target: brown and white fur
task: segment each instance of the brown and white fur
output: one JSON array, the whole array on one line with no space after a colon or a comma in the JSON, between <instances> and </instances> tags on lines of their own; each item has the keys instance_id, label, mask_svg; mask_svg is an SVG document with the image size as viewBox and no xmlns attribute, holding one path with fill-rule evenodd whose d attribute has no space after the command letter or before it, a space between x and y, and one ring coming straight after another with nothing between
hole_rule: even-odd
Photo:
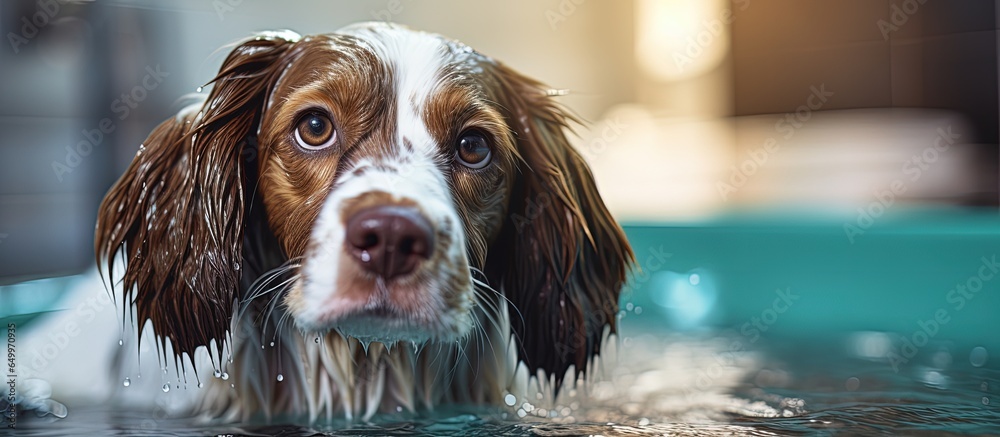
<instances>
[{"instance_id":1,"label":"brown and white fur","mask_svg":"<svg viewBox=\"0 0 1000 437\"><path fill-rule=\"evenodd\" d=\"M209 378L198 410L217 417L307 415L310 419L369 416L377 411L416 410L450 402L501 403L517 362L559 386L567 375L573 383L599 353L603 336L614 331L619 292L633 256L623 233L604 206L587 165L566 141L569 117L543 85L456 41L390 24L363 23L329 34L301 37L290 32L265 33L237 45L224 62L204 103L185 110L156 127L101 205L96 234L97 260L109 271L124 270L122 281L115 284L141 326L149 320L165 359L183 362L204 345L229 380ZM374 263L355 233L359 221L391 233L404 221L430 247L392 246ZM374 222L351 220L375 207L381 216Z\"/></svg>"}]
</instances>

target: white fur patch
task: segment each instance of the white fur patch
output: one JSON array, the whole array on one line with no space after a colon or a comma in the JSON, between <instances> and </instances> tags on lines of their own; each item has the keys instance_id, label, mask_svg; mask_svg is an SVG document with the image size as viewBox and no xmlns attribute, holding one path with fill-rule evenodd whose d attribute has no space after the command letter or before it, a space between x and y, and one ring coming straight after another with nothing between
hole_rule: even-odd
<instances>
[{"instance_id":1,"label":"white fur patch","mask_svg":"<svg viewBox=\"0 0 1000 437\"><path fill-rule=\"evenodd\" d=\"M303 266L302 298L308 303L300 313L294 315L300 329L321 331L332 328L330 320L331 309L359 303L346 301L343 291L337 289L339 275L353 273L341 271L341 257L348 256L344 250L346 217L342 217L345 203L368 193L380 192L389 194L393 199L412 202L427 218L436 233L447 233L451 240L432 282L420 285L427 291L418 314L409 314L411 320L434 320L438 327L411 327L411 332L381 332L389 339L423 340L433 336L442 341L458 332L467 333L472 324L470 311L447 308L442 298L442 292L463 293L471 300L472 290L445 290L450 276L469 274L464 230L439 161L439 145L431 136L420 115L428 98L437 87L445 61L446 50L445 41L434 35L396 28L390 25L366 25L347 28L345 32L361 39L383 60L395 79L397 125L395 143L390 145L395 153L384 156L361 159L346 169L334 184L334 188L325 201L313 230L309 252ZM353 327L364 332L393 331L399 327L379 325ZM362 167L366 170L357 175L353 171Z\"/></svg>"}]
</instances>

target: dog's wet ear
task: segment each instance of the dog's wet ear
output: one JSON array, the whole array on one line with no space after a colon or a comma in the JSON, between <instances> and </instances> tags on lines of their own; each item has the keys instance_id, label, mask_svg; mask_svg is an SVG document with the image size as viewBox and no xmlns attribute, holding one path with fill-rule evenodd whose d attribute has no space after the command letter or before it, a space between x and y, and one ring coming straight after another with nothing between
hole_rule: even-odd
<instances>
[{"instance_id":1,"label":"dog's wet ear","mask_svg":"<svg viewBox=\"0 0 1000 437\"><path fill-rule=\"evenodd\" d=\"M505 111L508 125L514 130L517 151L520 157L510 198L507 219L487 259L486 271L491 284L500 286L509 301L512 328L519 343L519 356L533 375L542 369L555 380L557 390L570 366L575 367L576 376L585 371L590 360L598 354L605 329L615 330L619 294L634 256L623 232L604 204L588 165L567 140L568 123L574 120L553 100L553 94L541 84L502 65L496 65L496 76L502 93L494 97Z\"/></svg>"},{"instance_id":2,"label":"dog's wet ear","mask_svg":"<svg viewBox=\"0 0 1000 437\"><path fill-rule=\"evenodd\" d=\"M259 124L262 111L280 74L295 55L298 36L290 32L262 34L237 45L230 53L213 81L213 87L201 109L181 113L158 126L143 143L130 166L109 192L100 207L95 238L95 249L99 265L108 267L108 274L115 272L116 258L125 262L121 284L124 297L122 312L128 312L134 304L139 327L149 319L160 343L169 339L175 355L192 354L196 348L215 340L220 355L228 332L241 277L241 256L244 226L244 164L240 154Z\"/></svg>"}]
</instances>

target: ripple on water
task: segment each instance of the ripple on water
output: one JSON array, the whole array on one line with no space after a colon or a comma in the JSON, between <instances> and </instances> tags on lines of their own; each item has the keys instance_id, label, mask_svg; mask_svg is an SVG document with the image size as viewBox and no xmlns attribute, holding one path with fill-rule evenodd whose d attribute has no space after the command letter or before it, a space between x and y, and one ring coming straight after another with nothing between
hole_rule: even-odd
<instances>
[{"instance_id":1,"label":"ripple on water","mask_svg":"<svg viewBox=\"0 0 1000 437\"><path fill-rule=\"evenodd\" d=\"M451 407L417 415L399 409L364 422L337 421L313 426L269 425L259 423L195 426L191 420L169 417L151 421L151 414L102 405L70 406L70 414L60 421L23 414L17 426L39 436L107 434L128 429L144 435L156 434L373 435L551 436L584 435L626 436L643 435L852 435L890 432L927 435L950 434L1000 434L1000 411L989 398L1000 377L1000 370L989 368L984 359L974 359L975 349L968 349L969 361L955 360L955 366L943 369L914 366L895 372L890 365L854 355L820 357L811 351L797 350L792 354L753 352L727 354L730 338L660 338L633 334L631 348L617 361L606 361L590 378L594 380L587 390L565 389L556 400L532 391L505 394L500 408ZM230 376L220 371L216 376L224 379ZM932 386L928 380L948 383ZM172 391L160 395L167 397L177 394ZM304 418L290 422L308 423Z\"/></svg>"}]
</instances>

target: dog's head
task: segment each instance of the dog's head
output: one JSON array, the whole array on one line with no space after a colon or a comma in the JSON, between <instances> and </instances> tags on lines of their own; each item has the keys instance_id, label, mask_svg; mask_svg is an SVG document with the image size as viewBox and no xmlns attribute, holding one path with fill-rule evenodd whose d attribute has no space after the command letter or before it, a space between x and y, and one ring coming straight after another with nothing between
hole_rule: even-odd
<instances>
[{"instance_id":1,"label":"dog's head","mask_svg":"<svg viewBox=\"0 0 1000 437\"><path fill-rule=\"evenodd\" d=\"M300 37L289 32L264 34L237 45L225 61L204 104L164 122L153 132L101 206L96 238L97 258L110 266L119 253L126 263L123 284L141 321L150 320L156 333L180 354L226 338L237 301L250 298L248 285L273 267L260 260L268 254L291 267L280 301L298 329L310 333L336 330L347 336L380 341L456 341L472 331L477 294L497 289L505 298L522 359L533 373L541 368L559 377L572 365L580 372L597 351L605 326L614 327L618 297L632 254L622 232L602 202L589 169L564 136L570 119L541 84L459 43L438 36L383 24L362 24L332 34Z\"/></svg>"}]
</instances>

